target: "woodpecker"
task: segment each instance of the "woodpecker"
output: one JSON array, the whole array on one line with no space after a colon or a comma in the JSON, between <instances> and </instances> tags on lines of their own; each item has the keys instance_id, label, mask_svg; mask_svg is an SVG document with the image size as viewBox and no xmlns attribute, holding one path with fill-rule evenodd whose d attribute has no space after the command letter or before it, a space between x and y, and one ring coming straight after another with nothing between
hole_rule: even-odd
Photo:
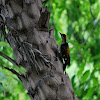
<instances>
[{"instance_id":1,"label":"woodpecker","mask_svg":"<svg viewBox=\"0 0 100 100\"><path fill-rule=\"evenodd\" d=\"M67 65L70 66L70 61L69 48L68 43L66 41L66 36L67 35L63 34L60 33L62 40L62 42L60 48L60 53L61 57L64 61L63 67L63 71L65 71Z\"/></svg>"}]
</instances>

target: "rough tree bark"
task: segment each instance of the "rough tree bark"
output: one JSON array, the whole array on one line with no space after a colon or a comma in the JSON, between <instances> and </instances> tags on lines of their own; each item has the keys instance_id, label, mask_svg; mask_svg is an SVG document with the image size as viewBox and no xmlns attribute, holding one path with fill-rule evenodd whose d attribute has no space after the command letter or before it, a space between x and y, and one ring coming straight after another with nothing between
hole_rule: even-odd
<instances>
[{"instance_id":1,"label":"rough tree bark","mask_svg":"<svg viewBox=\"0 0 100 100\"><path fill-rule=\"evenodd\" d=\"M26 88L31 99L32 100L78 100L74 93L70 80L67 74L65 75L64 75L62 66L63 66L62 62L57 54L57 45L54 36L54 30L53 26L49 32L49 24L50 12L48 12L47 7L43 7L42 4L42 0L0 0L0 14L1 12L0 19L0 29L3 33L4 37L13 49L13 53L15 57L16 61L13 60L1 52L0 51L0 55L4 57L14 64L15 65L24 67L26 69L26 73L20 73L20 74L13 69L10 69L6 67L4 67L18 76L18 77ZM6 26L8 30L8 35L5 31Z\"/></svg>"}]
</instances>

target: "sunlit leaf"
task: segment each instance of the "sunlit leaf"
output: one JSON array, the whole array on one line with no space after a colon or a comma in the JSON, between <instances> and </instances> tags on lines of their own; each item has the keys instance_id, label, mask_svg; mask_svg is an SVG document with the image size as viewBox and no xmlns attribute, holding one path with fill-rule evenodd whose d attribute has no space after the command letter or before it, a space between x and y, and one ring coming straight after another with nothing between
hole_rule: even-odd
<instances>
[{"instance_id":1,"label":"sunlit leaf","mask_svg":"<svg viewBox=\"0 0 100 100\"><path fill-rule=\"evenodd\" d=\"M0 46L8 46L8 43L4 42L1 41L0 44Z\"/></svg>"},{"instance_id":2,"label":"sunlit leaf","mask_svg":"<svg viewBox=\"0 0 100 100\"><path fill-rule=\"evenodd\" d=\"M83 97L84 100L87 99L91 98L92 94L93 95L95 88L92 88L88 89L88 90L85 96L86 97Z\"/></svg>"},{"instance_id":3,"label":"sunlit leaf","mask_svg":"<svg viewBox=\"0 0 100 100\"><path fill-rule=\"evenodd\" d=\"M78 73L77 71L77 76L80 77L81 76L85 66L85 62L83 62L80 67Z\"/></svg>"},{"instance_id":4,"label":"sunlit leaf","mask_svg":"<svg viewBox=\"0 0 100 100\"><path fill-rule=\"evenodd\" d=\"M88 69L83 75L81 78L81 83L85 82L88 78L90 73L90 71Z\"/></svg>"}]
</instances>

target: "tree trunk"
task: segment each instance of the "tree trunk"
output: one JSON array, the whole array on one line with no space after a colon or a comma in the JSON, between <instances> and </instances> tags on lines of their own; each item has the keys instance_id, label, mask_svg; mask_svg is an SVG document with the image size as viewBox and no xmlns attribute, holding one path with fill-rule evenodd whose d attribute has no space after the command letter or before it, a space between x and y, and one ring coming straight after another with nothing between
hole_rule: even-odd
<instances>
[{"instance_id":1,"label":"tree trunk","mask_svg":"<svg viewBox=\"0 0 100 100\"><path fill-rule=\"evenodd\" d=\"M15 61L8 57L4 54L0 52L0 55L4 57L10 61L14 64L20 67L21 66L25 68L26 69L26 73L21 73L20 71L20 74L13 69L10 69L6 67L5 68L9 70L18 76L18 77L22 82L26 88L31 99L32 100L78 100L74 93L70 80L67 74L65 75L63 71L63 65L61 60L57 53L57 45L54 36L54 30L53 26L49 32L49 24L50 12L48 12L47 7L42 7L42 0L0 0L0 8L1 12L0 19L1 26L0 27L3 32L4 37L10 45L12 47L13 51L16 61ZM5 27L7 27L8 33L5 32Z\"/></svg>"}]
</instances>

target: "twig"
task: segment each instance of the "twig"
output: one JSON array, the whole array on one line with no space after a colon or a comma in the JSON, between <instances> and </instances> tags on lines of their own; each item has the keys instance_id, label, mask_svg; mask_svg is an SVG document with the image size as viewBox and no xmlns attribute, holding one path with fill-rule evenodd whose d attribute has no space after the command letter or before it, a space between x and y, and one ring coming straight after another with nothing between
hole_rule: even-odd
<instances>
[{"instance_id":1,"label":"twig","mask_svg":"<svg viewBox=\"0 0 100 100\"><path fill-rule=\"evenodd\" d=\"M38 65L35 61L34 59L35 59L35 56L34 53L32 54L32 52L30 52L28 48L26 48L25 43L21 42L22 43L22 47L23 47L24 52L25 52L28 61L32 69L32 66L35 66L37 72L38 73L38 70L36 65ZM34 60L34 62L33 61ZM33 59L32 58L33 58ZM35 62L35 63L34 62Z\"/></svg>"},{"instance_id":2,"label":"twig","mask_svg":"<svg viewBox=\"0 0 100 100\"><path fill-rule=\"evenodd\" d=\"M13 29L16 34L16 40L19 45L19 47L21 47L26 57L29 64L31 68L32 68L34 65L38 74L38 70L37 68L38 66L41 71L41 69L39 65L35 59L34 51L33 53L31 49L32 47L32 45L31 44L27 42L23 42L23 40L18 36L18 32L13 28L12 27L12 31ZM13 35L13 37L14 37L14 36ZM20 50L20 52L21 52L21 51Z\"/></svg>"},{"instance_id":3,"label":"twig","mask_svg":"<svg viewBox=\"0 0 100 100\"><path fill-rule=\"evenodd\" d=\"M20 74L13 69L12 68L4 67L6 69L10 71L14 74L18 76L19 78Z\"/></svg>"},{"instance_id":4,"label":"twig","mask_svg":"<svg viewBox=\"0 0 100 100\"><path fill-rule=\"evenodd\" d=\"M30 50L32 58L32 59L41 71L41 68L37 61L36 62L35 58L36 60L35 55L32 49Z\"/></svg>"},{"instance_id":5,"label":"twig","mask_svg":"<svg viewBox=\"0 0 100 100\"><path fill-rule=\"evenodd\" d=\"M91 35L96 27L99 21L99 19L95 24L91 30L91 31L85 42L82 44L85 44L88 40Z\"/></svg>"},{"instance_id":6,"label":"twig","mask_svg":"<svg viewBox=\"0 0 100 100\"><path fill-rule=\"evenodd\" d=\"M89 0L90 6L90 12L93 18L94 21L95 17L92 11L91 6L91 2L92 4L91 0Z\"/></svg>"},{"instance_id":7,"label":"twig","mask_svg":"<svg viewBox=\"0 0 100 100\"><path fill-rule=\"evenodd\" d=\"M35 49L34 48L35 53L42 59L47 66L49 65L47 65L48 63L56 69L55 65L44 57L44 56L39 50Z\"/></svg>"},{"instance_id":8,"label":"twig","mask_svg":"<svg viewBox=\"0 0 100 100\"><path fill-rule=\"evenodd\" d=\"M9 61L14 65L19 66L16 61L4 54L5 53L0 52L0 55Z\"/></svg>"}]
</instances>

